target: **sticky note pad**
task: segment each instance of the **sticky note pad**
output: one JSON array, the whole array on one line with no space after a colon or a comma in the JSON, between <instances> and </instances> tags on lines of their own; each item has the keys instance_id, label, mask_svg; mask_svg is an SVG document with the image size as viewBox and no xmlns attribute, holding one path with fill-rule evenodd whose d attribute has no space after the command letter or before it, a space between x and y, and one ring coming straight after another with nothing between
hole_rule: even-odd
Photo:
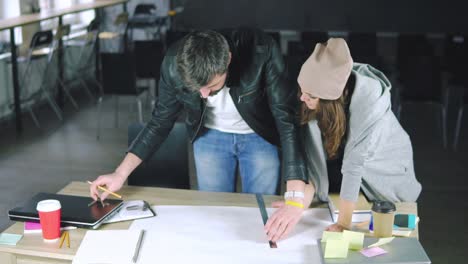
<instances>
[{"instance_id":1,"label":"sticky note pad","mask_svg":"<svg viewBox=\"0 0 468 264\"><path fill-rule=\"evenodd\" d=\"M349 241L349 248L353 250L359 250L363 248L364 237L364 233L356 232L345 230L343 232L343 237L344 239Z\"/></svg>"},{"instance_id":2,"label":"sticky note pad","mask_svg":"<svg viewBox=\"0 0 468 264\"><path fill-rule=\"evenodd\" d=\"M327 242L328 239L339 240L343 238L343 233L341 232L334 232L324 231L323 233L321 242Z\"/></svg>"},{"instance_id":3,"label":"sticky note pad","mask_svg":"<svg viewBox=\"0 0 468 264\"><path fill-rule=\"evenodd\" d=\"M0 236L0 244L3 245L11 245L15 246L22 237L22 235L5 233L1 233Z\"/></svg>"},{"instance_id":4,"label":"sticky note pad","mask_svg":"<svg viewBox=\"0 0 468 264\"><path fill-rule=\"evenodd\" d=\"M388 238L381 238L375 243L368 246L368 248L382 246L380 245L384 245L391 242L394 238L395 237L390 237Z\"/></svg>"},{"instance_id":5,"label":"sticky note pad","mask_svg":"<svg viewBox=\"0 0 468 264\"><path fill-rule=\"evenodd\" d=\"M374 247L370 248L367 248L360 251L362 255L366 256L367 257L374 257L380 255L385 254L388 252L383 249L379 247Z\"/></svg>"},{"instance_id":6,"label":"sticky note pad","mask_svg":"<svg viewBox=\"0 0 468 264\"><path fill-rule=\"evenodd\" d=\"M336 240L332 239L328 239L326 243L325 248L324 258L346 258L348 254L349 245L349 241L345 239L338 239Z\"/></svg>"}]
</instances>

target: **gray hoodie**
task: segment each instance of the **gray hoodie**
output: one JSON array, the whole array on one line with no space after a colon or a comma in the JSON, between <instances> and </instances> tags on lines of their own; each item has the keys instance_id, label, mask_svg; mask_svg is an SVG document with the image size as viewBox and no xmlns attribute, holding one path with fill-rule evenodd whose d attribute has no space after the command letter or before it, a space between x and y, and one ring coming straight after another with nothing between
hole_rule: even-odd
<instances>
[{"instance_id":1,"label":"gray hoodie","mask_svg":"<svg viewBox=\"0 0 468 264\"><path fill-rule=\"evenodd\" d=\"M391 84L383 73L369 65L354 63L352 72L356 78L355 88L350 102L347 138L344 151L342 171L343 176L340 194L341 198L350 201L357 201L360 188L372 200L386 200L394 202L415 202L421 192L421 185L416 179L414 171L412 146L408 135L401 126L391 110L390 92ZM316 120L308 122L308 128L305 134L304 139L307 166L309 175L316 188L316 194L320 200L326 201L328 196L328 176L326 164L326 156L319 127Z\"/></svg>"}]
</instances>

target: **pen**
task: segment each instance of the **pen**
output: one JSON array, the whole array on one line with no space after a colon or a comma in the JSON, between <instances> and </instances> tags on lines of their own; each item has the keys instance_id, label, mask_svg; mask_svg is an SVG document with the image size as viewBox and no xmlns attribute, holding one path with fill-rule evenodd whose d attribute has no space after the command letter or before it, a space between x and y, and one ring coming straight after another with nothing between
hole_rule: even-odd
<instances>
[{"instance_id":1,"label":"pen","mask_svg":"<svg viewBox=\"0 0 468 264\"><path fill-rule=\"evenodd\" d=\"M99 189L103 191L107 192L112 195L120 199L122 198L122 196L116 193L112 192L105 188L101 186L97 186L98 188ZM88 181L86 181L90 184L92 184L92 182Z\"/></svg>"},{"instance_id":2,"label":"pen","mask_svg":"<svg viewBox=\"0 0 468 264\"><path fill-rule=\"evenodd\" d=\"M141 230L139 238L136 246L134 255L132 259L133 263L136 263L137 262L138 256L140 251L143 238L145 231L146 230Z\"/></svg>"}]
</instances>

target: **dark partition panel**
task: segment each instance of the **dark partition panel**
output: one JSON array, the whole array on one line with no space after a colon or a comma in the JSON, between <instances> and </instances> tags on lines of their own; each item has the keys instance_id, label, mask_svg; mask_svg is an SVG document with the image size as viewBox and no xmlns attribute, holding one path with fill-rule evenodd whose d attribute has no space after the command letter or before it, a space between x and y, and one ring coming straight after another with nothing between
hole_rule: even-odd
<instances>
[{"instance_id":1,"label":"dark partition panel","mask_svg":"<svg viewBox=\"0 0 468 264\"><path fill-rule=\"evenodd\" d=\"M176 17L177 26L183 28L211 28L234 27L241 25L255 26L266 29L282 29L320 31L331 31L329 30L364 32L389 31L398 32L468 32L468 20L464 18L466 11L461 0L397 0L387 1L365 0L286 0L188 0L184 1L185 11Z\"/></svg>"}]
</instances>

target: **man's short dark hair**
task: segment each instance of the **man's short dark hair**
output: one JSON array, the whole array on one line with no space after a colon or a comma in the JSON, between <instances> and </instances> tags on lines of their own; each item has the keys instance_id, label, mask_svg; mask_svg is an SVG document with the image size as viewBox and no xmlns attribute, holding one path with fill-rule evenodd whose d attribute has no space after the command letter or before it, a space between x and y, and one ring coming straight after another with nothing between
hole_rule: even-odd
<instances>
[{"instance_id":1,"label":"man's short dark hair","mask_svg":"<svg viewBox=\"0 0 468 264\"><path fill-rule=\"evenodd\" d=\"M190 90L197 91L203 86L207 85L212 80L215 75L226 73L229 63L229 46L226 39L219 33L209 30L202 31L197 31L189 33L182 39L176 55L177 65L177 69L184 83Z\"/></svg>"}]
</instances>

